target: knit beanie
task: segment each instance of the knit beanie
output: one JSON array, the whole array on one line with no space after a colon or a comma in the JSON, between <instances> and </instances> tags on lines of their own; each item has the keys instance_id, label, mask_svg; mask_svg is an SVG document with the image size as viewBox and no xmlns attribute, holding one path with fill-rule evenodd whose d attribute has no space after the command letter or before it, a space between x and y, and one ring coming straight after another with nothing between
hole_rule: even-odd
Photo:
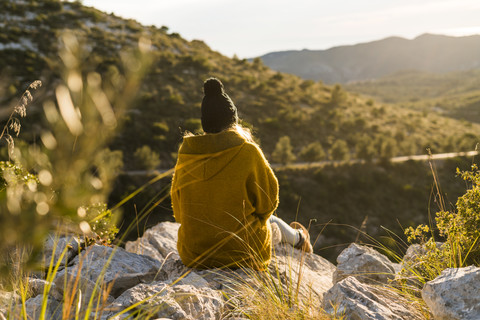
<instances>
[{"instance_id":1,"label":"knit beanie","mask_svg":"<svg viewBox=\"0 0 480 320\"><path fill-rule=\"evenodd\" d=\"M237 109L229 96L225 93L223 85L217 78L209 78L204 83L204 95L201 106L201 122L204 132L209 133L218 133L230 127L238 122Z\"/></svg>"}]
</instances>

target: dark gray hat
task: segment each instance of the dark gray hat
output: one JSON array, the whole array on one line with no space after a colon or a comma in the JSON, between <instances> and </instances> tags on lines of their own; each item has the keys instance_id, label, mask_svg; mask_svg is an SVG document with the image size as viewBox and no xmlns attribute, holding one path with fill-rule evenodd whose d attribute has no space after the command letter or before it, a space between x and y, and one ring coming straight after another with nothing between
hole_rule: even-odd
<instances>
[{"instance_id":1,"label":"dark gray hat","mask_svg":"<svg viewBox=\"0 0 480 320\"><path fill-rule=\"evenodd\" d=\"M225 93L223 85L220 80L213 78L209 78L204 83L204 95L201 106L201 121L204 132L209 133L218 133L230 127L238 122L237 109L229 96Z\"/></svg>"}]
</instances>

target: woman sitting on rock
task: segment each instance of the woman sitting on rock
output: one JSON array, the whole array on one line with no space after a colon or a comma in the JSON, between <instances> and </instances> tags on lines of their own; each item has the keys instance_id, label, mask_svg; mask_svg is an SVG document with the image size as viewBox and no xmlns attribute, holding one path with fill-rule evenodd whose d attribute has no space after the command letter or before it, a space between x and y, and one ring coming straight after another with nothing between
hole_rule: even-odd
<instances>
[{"instance_id":1,"label":"woman sitting on rock","mask_svg":"<svg viewBox=\"0 0 480 320\"><path fill-rule=\"evenodd\" d=\"M278 203L278 182L264 155L247 130L238 125L237 108L225 92L222 84L217 78L210 78L204 82L204 96L201 108L201 122L205 135L186 135L179 150L171 192L173 210L176 221L180 223L177 246L181 259L186 266L200 269L222 267L232 268L251 267L260 270L265 269L271 258L272 234L271 224L276 223L281 233L281 241L307 252L313 252L308 232L301 224L294 222L289 226L282 220L271 214L276 210Z\"/></svg>"}]
</instances>

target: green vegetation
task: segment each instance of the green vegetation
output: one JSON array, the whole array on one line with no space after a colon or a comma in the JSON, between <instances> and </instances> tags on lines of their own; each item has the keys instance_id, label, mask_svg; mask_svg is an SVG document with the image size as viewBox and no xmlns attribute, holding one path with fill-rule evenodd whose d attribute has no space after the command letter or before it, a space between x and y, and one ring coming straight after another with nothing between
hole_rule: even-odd
<instances>
[{"instance_id":1,"label":"green vegetation","mask_svg":"<svg viewBox=\"0 0 480 320\"><path fill-rule=\"evenodd\" d=\"M317 141L311 143L303 148L302 149L300 153L300 157L303 161L310 162L316 162L320 161L325 160L326 156L326 154L321 144Z\"/></svg>"},{"instance_id":2,"label":"green vegetation","mask_svg":"<svg viewBox=\"0 0 480 320\"><path fill-rule=\"evenodd\" d=\"M61 40L62 48L59 53L65 63L62 69L63 79L49 86L55 96L43 99L43 108L36 108L36 125L41 128L39 141L31 145L14 140L11 134L20 134L20 117L31 118L30 110L35 110L31 89L38 86L37 80L30 85L19 101L10 108L11 112L4 124L0 140L7 141L11 162L1 162L0 197L1 216L0 235L0 268L2 272L12 266L6 257L15 248L29 248L31 254L27 255L26 268L35 267L38 262L38 253L47 234L54 231L71 230L89 235L94 228L101 239L108 243L115 237L116 229L113 213L105 208L113 181L122 165L120 152L107 150L106 145L111 140L119 123L116 117L121 118L138 89L139 77L148 63L147 50L141 47L125 52L125 58L136 59L137 67L133 69L125 65L121 74L118 69L112 69L110 74L101 75L96 72L82 69L78 59L81 49L75 36L68 32L63 34Z\"/></svg>"},{"instance_id":3,"label":"green vegetation","mask_svg":"<svg viewBox=\"0 0 480 320\"><path fill-rule=\"evenodd\" d=\"M297 220L306 226L313 219L311 230L312 240L321 234L314 251L333 262L342 250L356 240L359 234L358 230L366 218L365 232L374 239L377 239L392 250L398 252L397 244L389 239L387 230L402 236L404 228L429 223L429 212L436 212L440 209L435 198L431 199L434 178L427 163L423 162L408 161L404 163L367 163L328 165L318 168L297 170L287 169L276 172L280 185L280 202L277 214L287 221ZM444 187L442 191L447 209L453 208L452 201L461 195L464 189L464 183L455 177L456 168L469 168L472 160L461 157L437 162L437 179ZM359 240L371 244L370 238L360 235Z\"/></svg>"},{"instance_id":4,"label":"green vegetation","mask_svg":"<svg viewBox=\"0 0 480 320\"><path fill-rule=\"evenodd\" d=\"M274 152L272 154L272 158L275 162L283 164L287 164L292 163L295 159L296 161L296 157L292 152L292 147L290 142L290 138L287 136L282 136L276 144Z\"/></svg>"},{"instance_id":5,"label":"green vegetation","mask_svg":"<svg viewBox=\"0 0 480 320\"><path fill-rule=\"evenodd\" d=\"M80 48L88 48L81 57L83 68L114 76L115 70L123 71L123 50L136 46L140 38L149 38L152 46L152 63L140 88L139 97L132 109L123 118L124 126L109 145L109 149L122 151L125 171L138 170L143 166L141 161L136 161L134 152L145 145L158 154L163 168L171 168L175 162L175 154L184 131L201 132L199 120L202 82L209 76L219 77L238 108L246 125L252 128L268 158L272 159L272 154L280 137L289 136L293 154L299 155L303 149L316 141L326 151L330 150L337 140L343 140L347 145L347 158L365 155L365 159L387 157L394 155L423 154L428 146L436 153L457 149L472 149L473 145L457 143L467 135L478 141L479 125L455 121L437 114L424 113L382 104L347 92L342 85L327 86L322 83L276 72L265 67L260 59L251 61L227 58L212 50L200 40L186 41L176 34L169 34L167 28L144 27L132 20L126 20L83 6L77 2L68 3L52 0L56 5L43 6L34 2L15 4L4 2L0 5L1 12L36 12L34 17L20 21L14 20L0 28L0 43L8 46L0 52L0 69L4 77L11 78L6 84L4 104L20 93L33 74L40 76L48 84L38 103L49 99L50 83L62 76L59 67L57 35L68 28L78 36ZM28 132L24 132L24 140L33 144L38 137L33 130L33 123L27 119ZM378 143L377 147L359 152L356 147L367 139ZM400 131L404 134L403 140L393 147L389 141ZM22 48L10 47L11 43L25 44Z\"/></svg>"},{"instance_id":6,"label":"green vegetation","mask_svg":"<svg viewBox=\"0 0 480 320\"><path fill-rule=\"evenodd\" d=\"M152 170L158 168L161 162L158 153L155 152L151 150L149 146L145 145L135 151L134 156L139 166L139 169Z\"/></svg>"},{"instance_id":7,"label":"green vegetation","mask_svg":"<svg viewBox=\"0 0 480 320\"><path fill-rule=\"evenodd\" d=\"M417 256L404 267L404 274L408 276L413 274L416 280L422 284L435 278L446 268L458 268L473 265L480 266L480 193L480 171L475 163L470 170L461 172L457 169L458 175L467 182L468 190L458 198L455 208L448 210L440 197L441 210L435 213L435 225L420 224L416 228L410 227L404 231L410 242L419 241L423 249L418 251Z\"/></svg>"}]
</instances>

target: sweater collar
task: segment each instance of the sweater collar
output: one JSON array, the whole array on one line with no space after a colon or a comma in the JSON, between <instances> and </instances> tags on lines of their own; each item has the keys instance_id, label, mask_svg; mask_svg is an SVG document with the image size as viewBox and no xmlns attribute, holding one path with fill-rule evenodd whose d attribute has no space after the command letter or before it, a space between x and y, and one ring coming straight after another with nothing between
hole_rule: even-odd
<instances>
[{"instance_id":1,"label":"sweater collar","mask_svg":"<svg viewBox=\"0 0 480 320\"><path fill-rule=\"evenodd\" d=\"M246 142L245 138L243 137L237 132L233 130L228 130L213 134L208 134L193 136L185 137L179 151L180 154L204 154L215 153L231 148L238 146Z\"/></svg>"}]
</instances>

